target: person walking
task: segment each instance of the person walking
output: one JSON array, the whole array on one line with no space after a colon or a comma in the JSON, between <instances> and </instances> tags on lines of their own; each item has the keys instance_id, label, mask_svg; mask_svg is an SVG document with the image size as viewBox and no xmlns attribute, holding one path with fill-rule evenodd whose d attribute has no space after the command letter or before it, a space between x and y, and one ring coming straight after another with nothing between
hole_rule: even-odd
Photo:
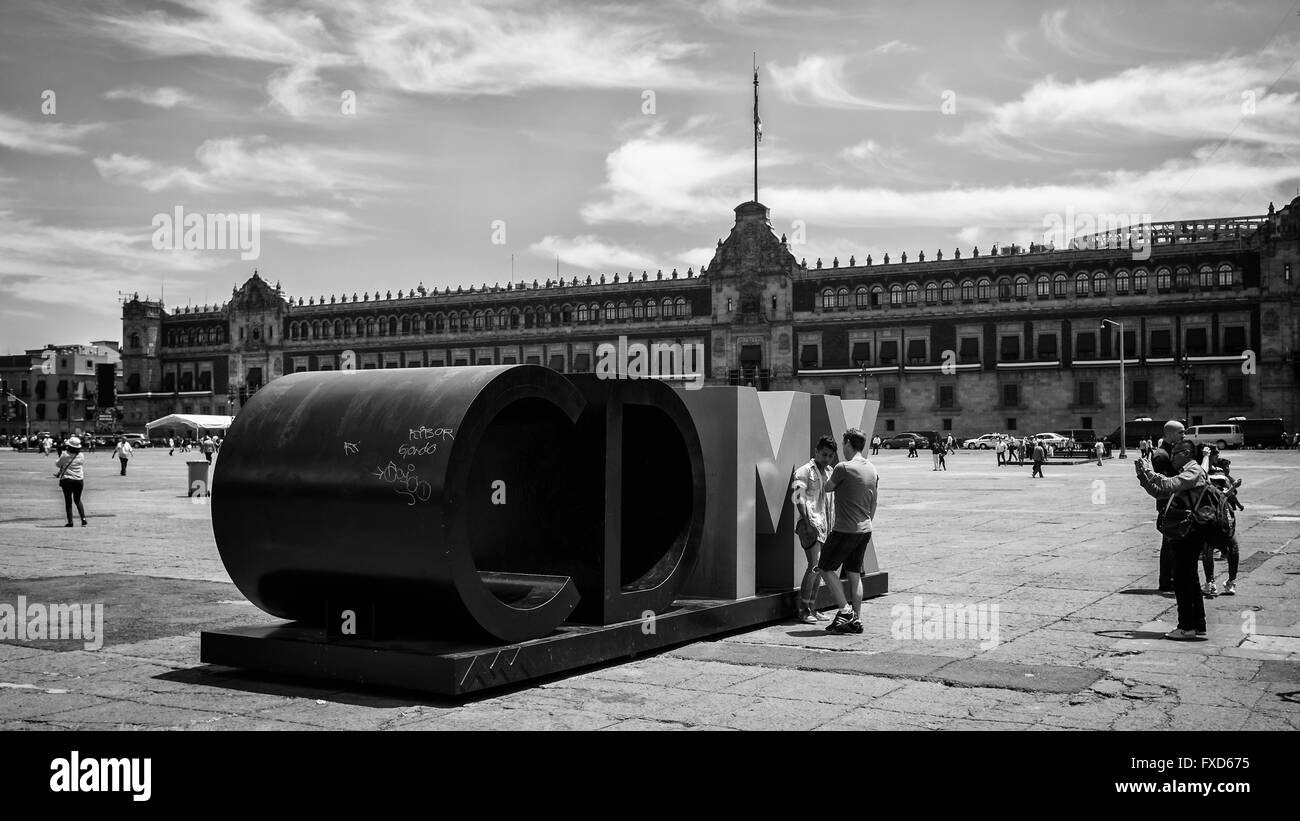
<instances>
[{"instance_id":1,"label":"person walking","mask_svg":"<svg viewBox=\"0 0 1300 821\"><path fill-rule=\"evenodd\" d=\"M130 443L124 438L119 438L117 445L112 454L119 459L121 464L121 470L120 475L125 477L128 464L133 452L133 449Z\"/></svg>"},{"instance_id":2,"label":"person walking","mask_svg":"<svg viewBox=\"0 0 1300 821\"><path fill-rule=\"evenodd\" d=\"M1173 581L1178 614L1178 623L1175 629L1166 634L1165 638L1173 640L1205 640L1207 628L1203 595L1198 582L1198 563L1205 545L1205 539L1199 528L1192 527L1184 537L1168 536L1173 555ZM1157 497L1167 495L1168 499L1157 525L1162 526L1177 498L1181 496L1184 504L1189 504L1188 495L1195 499L1195 492L1209 481L1204 471L1196 459L1191 444L1185 441L1177 441L1173 446L1170 461L1172 471L1177 471L1176 475L1169 477L1159 475L1154 469L1150 460L1140 459L1134 464L1138 480L1148 494ZM1167 424L1165 440L1169 442L1171 429ZM1181 423L1172 422L1178 429L1182 429Z\"/></svg>"},{"instance_id":3,"label":"person walking","mask_svg":"<svg viewBox=\"0 0 1300 821\"><path fill-rule=\"evenodd\" d=\"M55 475L63 493L65 504L66 522L65 527L73 527L72 508L75 503L83 528L88 524L82 502L82 494L84 487L84 474L85 458L81 451L81 439L73 435L66 443L66 453L60 456L56 464L59 470Z\"/></svg>"},{"instance_id":4,"label":"person walking","mask_svg":"<svg viewBox=\"0 0 1300 821\"><path fill-rule=\"evenodd\" d=\"M938 456L939 469L943 471L947 471L946 460L946 456L950 451L950 447L946 444L941 446Z\"/></svg>"},{"instance_id":5,"label":"person walking","mask_svg":"<svg viewBox=\"0 0 1300 821\"><path fill-rule=\"evenodd\" d=\"M940 456L942 452L943 444L942 440L937 437L931 444L932 462L933 464L932 471L939 471L939 466Z\"/></svg>"},{"instance_id":6,"label":"person walking","mask_svg":"<svg viewBox=\"0 0 1300 821\"><path fill-rule=\"evenodd\" d=\"M860 617L862 594L861 572L872 534L872 525L877 509L879 476L874 466L861 454L866 445L866 437L859 428L849 428L842 437L844 452L848 459L836 465L825 487L827 492L835 493L834 523L822 551L818 566L838 609L834 618L825 630L832 633L863 633ZM845 569L851 593L851 602L846 598L839 572L841 567Z\"/></svg>"},{"instance_id":7,"label":"person walking","mask_svg":"<svg viewBox=\"0 0 1300 821\"><path fill-rule=\"evenodd\" d=\"M910 438L908 448L908 458L919 458L918 449L918 442L916 438Z\"/></svg>"},{"instance_id":8,"label":"person walking","mask_svg":"<svg viewBox=\"0 0 1300 821\"><path fill-rule=\"evenodd\" d=\"M997 458L997 465L1002 466L1005 461L1005 453L1006 445L1002 437L1000 435L995 444L995 450Z\"/></svg>"},{"instance_id":9,"label":"person walking","mask_svg":"<svg viewBox=\"0 0 1300 821\"><path fill-rule=\"evenodd\" d=\"M212 462L215 446L211 437L212 436L207 436L202 441L201 449L204 456L208 463Z\"/></svg>"},{"instance_id":10,"label":"person walking","mask_svg":"<svg viewBox=\"0 0 1300 821\"><path fill-rule=\"evenodd\" d=\"M826 541L833 518L833 499L825 490L837 453L837 446L832 436L822 436L818 442L812 459L795 471L792 486L792 496L798 517L795 526L795 532L804 550L807 564L800 587L799 622L814 624L827 619L815 606L818 587L821 582L818 566L822 548Z\"/></svg>"},{"instance_id":11,"label":"person walking","mask_svg":"<svg viewBox=\"0 0 1300 821\"><path fill-rule=\"evenodd\" d=\"M1034 446L1032 457L1033 468L1031 474L1031 478L1044 478L1042 467L1046 457L1044 446L1042 442L1038 441Z\"/></svg>"},{"instance_id":12,"label":"person walking","mask_svg":"<svg viewBox=\"0 0 1300 821\"><path fill-rule=\"evenodd\" d=\"M175 447L175 438L169 435L167 442L169 449L169 456L174 455Z\"/></svg>"},{"instance_id":13,"label":"person walking","mask_svg":"<svg viewBox=\"0 0 1300 821\"><path fill-rule=\"evenodd\" d=\"M1104 446L1102 442L1098 441L1094 445L1093 449L1095 457L1097 460L1097 466L1102 466L1104 462L1102 462L1104 451Z\"/></svg>"}]
</instances>

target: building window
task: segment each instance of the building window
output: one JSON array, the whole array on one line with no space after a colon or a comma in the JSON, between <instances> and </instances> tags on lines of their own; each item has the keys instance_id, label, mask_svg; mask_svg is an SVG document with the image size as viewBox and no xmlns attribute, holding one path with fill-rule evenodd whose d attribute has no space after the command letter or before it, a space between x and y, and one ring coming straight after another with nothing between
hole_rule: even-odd
<instances>
[{"instance_id":1,"label":"building window","mask_svg":"<svg viewBox=\"0 0 1300 821\"><path fill-rule=\"evenodd\" d=\"M872 287L870 295L870 307L873 309L878 309L883 306L884 294L883 286L877 285Z\"/></svg>"},{"instance_id":2,"label":"building window","mask_svg":"<svg viewBox=\"0 0 1300 821\"><path fill-rule=\"evenodd\" d=\"M1158 292L1167 292L1171 287L1171 272L1167 267L1162 267L1156 270L1156 286Z\"/></svg>"},{"instance_id":3,"label":"building window","mask_svg":"<svg viewBox=\"0 0 1300 821\"><path fill-rule=\"evenodd\" d=\"M858 341L853 343L851 355L851 358L857 367L862 367L870 361L870 342Z\"/></svg>"},{"instance_id":4,"label":"building window","mask_svg":"<svg viewBox=\"0 0 1300 821\"><path fill-rule=\"evenodd\" d=\"M1145 406L1150 404L1150 383L1146 380L1135 380L1132 384L1132 400L1135 406Z\"/></svg>"},{"instance_id":5,"label":"building window","mask_svg":"<svg viewBox=\"0 0 1300 821\"><path fill-rule=\"evenodd\" d=\"M1226 263L1219 265L1218 272L1218 285L1221 287L1228 287L1234 285L1234 273L1232 265Z\"/></svg>"},{"instance_id":6,"label":"building window","mask_svg":"<svg viewBox=\"0 0 1300 821\"><path fill-rule=\"evenodd\" d=\"M1201 289L1211 289L1214 284L1214 270L1210 265L1206 264L1199 267L1198 272L1198 284Z\"/></svg>"},{"instance_id":7,"label":"building window","mask_svg":"<svg viewBox=\"0 0 1300 821\"><path fill-rule=\"evenodd\" d=\"M1188 354L1194 356L1203 356L1207 354L1207 331L1203 328L1190 328L1186 330L1185 346Z\"/></svg>"},{"instance_id":8,"label":"building window","mask_svg":"<svg viewBox=\"0 0 1300 821\"><path fill-rule=\"evenodd\" d=\"M932 282L926 284L925 291L925 301L927 305L933 305L937 304L939 296L939 291L938 286Z\"/></svg>"},{"instance_id":9,"label":"building window","mask_svg":"<svg viewBox=\"0 0 1300 821\"><path fill-rule=\"evenodd\" d=\"M1067 296L1067 287L1068 277L1063 273L1057 273L1053 279L1053 297L1060 298Z\"/></svg>"},{"instance_id":10,"label":"building window","mask_svg":"<svg viewBox=\"0 0 1300 821\"><path fill-rule=\"evenodd\" d=\"M1045 361L1057 360L1058 356L1057 334L1041 334L1038 336L1037 349L1037 359Z\"/></svg>"},{"instance_id":11,"label":"building window","mask_svg":"<svg viewBox=\"0 0 1300 821\"><path fill-rule=\"evenodd\" d=\"M1008 407L1014 407L1019 406L1020 400L1019 385L1015 383L1003 383L1001 393L1003 406Z\"/></svg>"},{"instance_id":12,"label":"building window","mask_svg":"<svg viewBox=\"0 0 1300 821\"><path fill-rule=\"evenodd\" d=\"M1019 336L1002 336L1000 340L999 355L1000 361L1009 362L1020 361L1020 344L1021 340Z\"/></svg>"},{"instance_id":13,"label":"building window","mask_svg":"<svg viewBox=\"0 0 1300 821\"><path fill-rule=\"evenodd\" d=\"M881 391L882 405L883 409L897 409L897 386L884 386Z\"/></svg>"},{"instance_id":14,"label":"building window","mask_svg":"<svg viewBox=\"0 0 1300 821\"><path fill-rule=\"evenodd\" d=\"M1172 355L1172 332L1168 329L1160 329L1151 331L1150 338L1149 355L1153 357L1168 357Z\"/></svg>"},{"instance_id":15,"label":"building window","mask_svg":"<svg viewBox=\"0 0 1300 821\"><path fill-rule=\"evenodd\" d=\"M133 333L130 338L130 346L135 349L141 348L141 339L139 333Z\"/></svg>"},{"instance_id":16,"label":"building window","mask_svg":"<svg viewBox=\"0 0 1300 821\"><path fill-rule=\"evenodd\" d=\"M950 281L945 281L941 288L941 299L943 303L948 304L952 303L955 289L954 284Z\"/></svg>"},{"instance_id":17,"label":"building window","mask_svg":"<svg viewBox=\"0 0 1300 821\"><path fill-rule=\"evenodd\" d=\"M1036 293L1036 297L1043 298L1050 296L1050 279L1046 276L1038 276L1035 283Z\"/></svg>"},{"instance_id":18,"label":"building window","mask_svg":"<svg viewBox=\"0 0 1300 821\"><path fill-rule=\"evenodd\" d=\"M961 284L961 299L965 302L970 302L974 300L975 296L975 290L974 283L970 280L964 280Z\"/></svg>"},{"instance_id":19,"label":"building window","mask_svg":"<svg viewBox=\"0 0 1300 821\"><path fill-rule=\"evenodd\" d=\"M948 417L946 418L942 418L941 423L942 430L950 432L953 430L953 422L952 418Z\"/></svg>"},{"instance_id":20,"label":"building window","mask_svg":"<svg viewBox=\"0 0 1300 821\"><path fill-rule=\"evenodd\" d=\"M1090 360L1095 359L1097 355L1096 344L1096 334L1093 332L1080 332L1076 334L1075 353L1074 359L1079 360Z\"/></svg>"},{"instance_id":21,"label":"building window","mask_svg":"<svg viewBox=\"0 0 1300 821\"><path fill-rule=\"evenodd\" d=\"M1127 271L1122 270L1116 273L1116 285L1115 289L1117 294L1123 295L1128 293L1130 279Z\"/></svg>"},{"instance_id":22,"label":"building window","mask_svg":"<svg viewBox=\"0 0 1300 821\"><path fill-rule=\"evenodd\" d=\"M901 286L897 284L890 286L890 305L896 307L902 305L903 299L903 291Z\"/></svg>"},{"instance_id":23,"label":"building window","mask_svg":"<svg viewBox=\"0 0 1300 821\"><path fill-rule=\"evenodd\" d=\"M927 342L923 339L912 339L907 341L907 350L908 364L917 365L925 364L927 360Z\"/></svg>"},{"instance_id":24,"label":"building window","mask_svg":"<svg viewBox=\"0 0 1300 821\"><path fill-rule=\"evenodd\" d=\"M959 343L959 361L964 364L974 364L979 362L979 339L976 337L962 337Z\"/></svg>"},{"instance_id":25,"label":"building window","mask_svg":"<svg viewBox=\"0 0 1300 821\"><path fill-rule=\"evenodd\" d=\"M1224 328L1223 335L1223 348L1225 354L1238 355L1242 353L1246 347L1246 335L1244 326L1229 326Z\"/></svg>"},{"instance_id":26,"label":"building window","mask_svg":"<svg viewBox=\"0 0 1300 821\"><path fill-rule=\"evenodd\" d=\"M914 283L910 283L906 286L905 295L905 301L908 306L916 306L919 292L918 286Z\"/></svg>"},{"instance_id":27,"label":"building window","mask_svg":"<svg viewBox=\"0 0 1300 821\"><path fill-rule=\"evenodd\" d=\"M1181 266L1177 268L1175 275L1175 288L1179 290L1186 290L1190 289L1191 283L1191 275L1190 268L1186 266Z\"/></svg>"},{"instance_id":28,"label":"building window","mask_svg":"<svg viewBox=\"0 0 1300 821\"><path fill-rule=\"evenodd\" d=\"M1136 331L1126 330L1123 335L1122 352L1117 351L1117 356L1121 353L1126 360L1132 358L1137 354Z\"/></svg>"},{"instance_id":29,"label":"building window","mask_svg":"<svg viewBox=\"0 0 1300 821\"><path fill-rule=\"evenodd\" d=\"M1096 383L1092 381L1084 381L1077 384L1077 401L1080 406L1092 406L1096 404Z\"/></svg>"},{"instance_id":30,"label":"building window","mask_svg":"<svg viewBox=\"0 0 1300 821\"><path fill-rule=\"evenodd\" d=\"M1028 277L1022 275L1016 278L1014 286L1014 294L1017 299L1027 299L1029 290L1029 282Z\"/></svg>"},{"instance_id":31,"label":"building window","mask_svg":"<svg viewBox=\"0 0 1300 821\"><path fill-rule=\"evenodd\" d=\"M836 308L845 308L849 307L849 293L847 288L840 288L836 294Z\"/></svg>"},{"instance_id":32,"label":"building window","mask_svg":"<svg viewBox=\"0 0 1300 821\"><path fill-rule=\"evenodd\" d=\"M1010 301L1013 293L1011 281L1005 277L1000 279L997 284L998 297L1000 301Z\"/></svg>"},{"instance_id":33,"label":"building window","mask_svg":"<svg viewBox=\"0 0 1300 821\"><path fill-rule=\"evenodd\" d=\"M624 301L620 301L617 306L617 315L618 319L624 321L630 318L630 309L628 304ZM728 312L731 312L731 301L729 297L728 304Z\"/></svg>"},{"instance_id":34,"label":"building window","mask_svg":"<svg viewBox=\"0 0 1300 821\"><path fill-rule=\"evenodd\" d=\"M938 404L941 409L950 409L955 407L955 385L939 385L939 391Z\"/></svg>"},{"instance_id":35,"label":"building window","mask_svg":"<svg viewBox=\"0 0 1300 821\"><path fill-rule=\"evenodd\" d=\"M1006 430L1011 431L1017 430L1017 421L1015 417L1006 418Z\"/></svg>"},{"instance_id":36,"label":"building window","mask_svg":"<svg viewBox=\"0 0 1300 821\"><path fill-rule=\"evenodd\" d=\"M588 308L585 304L578 306L577 317L577 322L587 322L589 319L589 313Z\"/></svg>"},{"instance_id":37,"label":"building window","mask_svg":"<svg viewBox=\"0 0 1300 821\"><path fill-rule=\"evenodd\" d=\"M1243 404L1245 400L1244 383L1244 379L1240 377L1231 377L1227 379L1227 402L1231 404Z\"/></svg>"},{"instance_id":38,"label":"building window","mask_svg":"<svg viewBox=\"0 0 1300 821\"><path fill-rule=\"evenodd\" d=\"M859 309L864 309L869 307L870 301L869 291L862 285L855 289L854 296L855 307Z\"/></svg>"},{"instance_id":39,"label":"building window","mask_svg":"<svg viewBox=\"0 0 1300 821\"><path fill-rule=\"evenodd\" d=\"M835 302L835 295L832 289L827 288L822 291L822 308L825 310L833 309Z\"/></svg>"},{"instance_id":40,"label":"building window","mask_svg":"<svg viewBox=\"0 0 1300 821\"><path fill-rule=\"evenodd\" d=\"M991 300L993 287L992 281L987 278L981 278L978 283L978 298L981 302Z\"/></svg>"},{"instance_id":41,"label":"building window","mask_svg":"<svg viewBox=\"0 0 1300 821\"><path fill-rule=\"evenodd\" d=\"M1085 297L1089 295L1091 288L1091 279L1088 274L1084 273L1076 274L1075 281L1075 293L1076 297Z\"/></svg>"},{"instance_id":42,"label":"building window","mask_svg":"<svg viewBox=\"0 0 1300 821\"><path fill-rule=\"evenodd\" d=\"M885 420L886 432L895 432L895 420L891 419Z\"/></svg>"},{"instance_id":43,"label":"building window","mask_svg":"<svg viewBox=\"0 0 1300 821\"><path fill-rule=\"evenodd\" d=\"M819 356L818 355L818 346L814 344L805 344L801 346L800 363L802 368L809 369L814 369L818 367Z\"/></svg>"},{"instance_id":44,"label":"building window","mask_svg":"<svg viewBox=\"0 0 1300 821\"><path fill-rule=\"evenodd\" d=\"M1098 272L1093 277L1093 294L1100 296L1104 296L1107 292L1107 275L1103 272Z\"/></svg>"},{"instance_id":45,"label":"building window","mask_svg":"<svg viewBox=\"0 0 1300 821\"><path fill-rule=\"evenodd\" d=\"M655 300L651 299L646 301L646 316L647 320L654 320L658 318L659 308L658 304Z\"/></svg>"},{"instance_id":46,"label":"building window","mask_svg":"<svg viewBox=\"0 0 1300 821\"><path fill-rule=\"evenodd\" d=\"M886 340L879 343L879 359L881 365L897 365L899 353L898 348L899 343L895 340Z\"/></svg>"},{"instance_id":47,"label":"building window","mask_svg":"<svg viewBox=\"0 0 1300 821\"><path fill-rule=\"evenodd\" d=\"M1144 269L1138 269L1133 272L1132 287L1133 294L1145 294L1148 289L1148 272Z\"/></svg>"}]
</instances>

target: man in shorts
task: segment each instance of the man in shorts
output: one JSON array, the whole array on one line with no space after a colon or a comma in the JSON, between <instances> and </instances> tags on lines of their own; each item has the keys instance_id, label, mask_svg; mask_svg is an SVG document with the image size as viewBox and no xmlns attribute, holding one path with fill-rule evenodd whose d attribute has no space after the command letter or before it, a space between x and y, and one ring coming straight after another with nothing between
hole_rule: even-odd
<instances>
[{"instance_id":1,"label":"man in shorts","mask_svg":"<svg viewBox=\"0 0 1300 821\"><path fill-rule=\"evenodd\" d=\"M872 523L876 511L879 479L876 469L862 454L867 442L864 434L859 428L850 428L843 436L844 450L847 460L835 465L825 491L835 493L834 523L823 547L818 566L839 610L826 631L834 633L863 633L860 617L862 594L861 571L872 531ZM851 604L846 598L839 574L841 566L845 570L852 594Z\"/></svg>"},{"instance_id":2,"label":"man in shorts","mask_svg":"<svg viewBox=\"0 0 1300 821\"><path fill-rule=\"evenodd\" d=\"M820 578L817 569L822 547L826 540L833 517L833 500L824 488L831 474L831 466L836 462L837 446L832 436L822 436L817 444L813 458L794 472L792 498L798 517L794 528L804 549L807 564L800 588L799 621L813 625L828 618L814 607Z\"/></svg>"}]
</instances>

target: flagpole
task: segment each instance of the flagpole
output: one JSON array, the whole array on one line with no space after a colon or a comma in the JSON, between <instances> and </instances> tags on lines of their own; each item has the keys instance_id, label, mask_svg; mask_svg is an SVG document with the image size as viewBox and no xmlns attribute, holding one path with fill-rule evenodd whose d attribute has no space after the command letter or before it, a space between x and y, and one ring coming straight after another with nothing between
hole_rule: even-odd
<instances>
[{"instance_id":1,"label":"flagpole","mask_svg":"<svg viewBox=\"0 0 1300 821\"><path fill-rule=\"evenodd\" d=\"M753 67L754 73L753 79L754 91L754 166L753 171L754 193L754 202L758 203L758 158L759 124L758 104L759 84L755 51Z\"/></svg>"}]
</instances>

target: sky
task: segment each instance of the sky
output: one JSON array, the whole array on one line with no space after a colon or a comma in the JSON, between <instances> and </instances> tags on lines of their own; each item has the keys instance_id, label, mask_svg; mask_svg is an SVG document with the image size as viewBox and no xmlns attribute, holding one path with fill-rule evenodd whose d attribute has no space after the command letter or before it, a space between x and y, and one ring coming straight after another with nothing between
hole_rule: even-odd
<instances>
[{"instance_id":1,"label":"sky","mask_svg":"<svg viewBox=\"0 0 1300 821\"><path fill-rule=\"evenodd\" d=\"M757 52L760 86L759 198L799 259L874 258L1052 239L1046 232L1116 215L1163 220L1259 214L1300 194L1300 0L1013 2L802 3L791 0L666 0L642 3L534 0L492 2L183 0L163 2L5 0L0 6L0 352L121 337L120 294L164 299L168 307L220 303L255 270L294 297L478 285L535 279L700 268L734 223L733 207L753 198L753 63ZM238 215L252 244L194 232L190 248L166 242L179 215Z\"/></svg>"}]
</instances>

